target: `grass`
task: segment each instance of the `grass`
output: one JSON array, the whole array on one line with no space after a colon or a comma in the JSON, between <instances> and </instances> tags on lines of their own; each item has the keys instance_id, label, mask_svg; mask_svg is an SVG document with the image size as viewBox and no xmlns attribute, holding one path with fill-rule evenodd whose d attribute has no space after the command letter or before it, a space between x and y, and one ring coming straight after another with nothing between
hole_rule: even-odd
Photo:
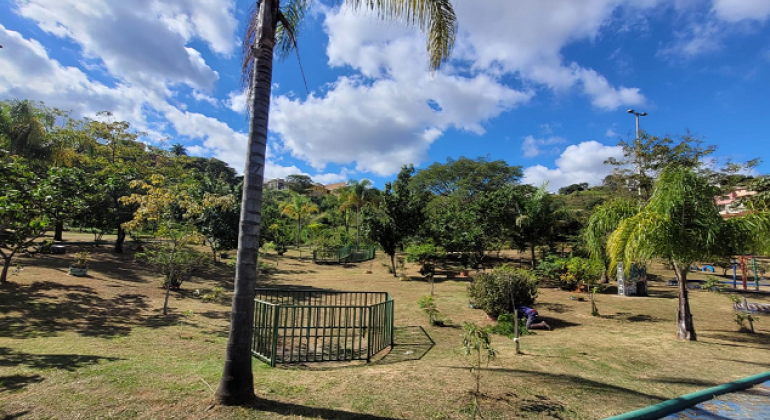
<instances>
[{"instance_id":1,"label":"grass","mask_svg":"<svg viewBox=\"0 0 770 420\"><path fill-rule=\"evenodd\" d=\"M389 291L395 299L396 347L376 363L347 365L329 363L270 368L254 359L255 388L261 403L256 409L211 406L223 364L234 270L226 264L218 264L200 272L178 292L172 292L169 316L162 316L163 294L158 276L133 261L131 254L114 255L106 245L92 249L89 277L79 278L65 275L73 255L43 255L21 260L24 269L9 277L11 283L0 287L0 418L115 418L120 419L191 418L443 419L467 418L473 379L461 351L461 322L489 323L482 311L467 307L467 278L444 276L452 271L438 271L435 300L438 308L456 327L433 327L417 305L418 298L429 293L429 286L410 265L411 281L398 281L379 262L345 266L315 265L292 250L280 260L279 268L260 280L265 285L296 285L355 291L360 290ZM601 317L591 317L589 303L570 299L575 293L542 287L537 306L542 316L556 329L522 337L522 355L514 355L513 341L499 336L492 337L499 359L483 369L481 409L487 419L524 418L598 419L770 369L766 356L770 338L770 323L764 319L755 324L757 334L740 333L732 318L731 304L724 296L693 289L691 301L699 342L680 342L675 335L676 288L659 281L651 283L650 297L626 298L617 296L613 287L596 298ZM219 286L226 291L220 300L208 304L193 296L193 290L210 291ZM769 295L747 293L748 300L770 303ZM658 267L652 271L666 281L674 275ZM68 233L65 238L79 241L78 234ZM706 278L698 272L693 279ZM276 255L265 258L272 263Z\"/></svg>"}]
</instances>

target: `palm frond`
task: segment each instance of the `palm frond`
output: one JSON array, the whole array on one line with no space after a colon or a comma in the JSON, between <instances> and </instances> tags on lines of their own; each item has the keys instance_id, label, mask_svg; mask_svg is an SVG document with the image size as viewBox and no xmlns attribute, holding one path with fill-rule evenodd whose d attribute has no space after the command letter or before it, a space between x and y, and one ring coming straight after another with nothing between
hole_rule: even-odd
<instances>
[{"instance_id":1,"label":"palm frond","mask_svg":"<svg viewBox=\"0 0 770 420\"><path fill-rule=\"evenodd\" d=\"M399 21L419 28L427 37L426 47L430 58L430 68L435 71L449 58L455 39L457 27L455 13L450 0L337 0L338 4L343 3L356 10L364 9L373 11L380 19L392 21Z\"/></svg>"}]
</instances>

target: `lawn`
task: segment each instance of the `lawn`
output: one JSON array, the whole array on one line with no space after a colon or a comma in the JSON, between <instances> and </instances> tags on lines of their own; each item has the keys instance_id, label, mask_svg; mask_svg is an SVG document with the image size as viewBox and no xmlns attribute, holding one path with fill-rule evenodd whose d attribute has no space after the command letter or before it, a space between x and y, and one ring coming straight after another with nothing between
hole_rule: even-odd
<instances>
[{"instance_id":1,"label":"lawn","mask_svg":"<svg viewBox=\"0 0 770 420\"><path fill-rule=\"evenodd\" d=\"M350 291L389 291L395 300L396 346L376 362L268 367L254 359L255 389L262 402L255 409L212 406L224 359L233 269L224 263L203 270L179 292L172 292L169 316L162 316L163 294L158 276L128 255L115 255L105 246L93 249L88 277L79 278L66 275L73 254L37 256L19 260L24 268L9 276L10 283L0 287L0 418L230 419L235 418L400 419L467 419L473 379L461 351L460 326L464 320L488 325L484 312L469 308L466 290L469 280L439 269L436 286L436 302L443 316L452 320L453 327L432 327L415 302L430 289L411 266L412 281L400 281L387 273L382 254L373 262L346 266L316 265L293 250L281 258L276 271L259 279L263 286L289 285ZM599 419L770 369L767 357L770 340L770 321L759 320L756 334L741 332L733 321L731 304L726 297L694 289L690 295L698 342L681 342L675 336L676 289L658 281L651 283L650 297L625 298L615 295L613 287L596 298L601 317L591 317L588 302L570 299L578 294L542 287L536 307L555 330L522 337L522 355L515 355L512 340L498 336L492 337L499 358L483 370L481 409L487 419L524 418ZM222 286L226 293L213 303L195 297L196 288L204 294ZM748 300L770 303L770 295L746 293ZM666 280L674 276L658 267L652 271Z\"/></svg>"}]
</instances>

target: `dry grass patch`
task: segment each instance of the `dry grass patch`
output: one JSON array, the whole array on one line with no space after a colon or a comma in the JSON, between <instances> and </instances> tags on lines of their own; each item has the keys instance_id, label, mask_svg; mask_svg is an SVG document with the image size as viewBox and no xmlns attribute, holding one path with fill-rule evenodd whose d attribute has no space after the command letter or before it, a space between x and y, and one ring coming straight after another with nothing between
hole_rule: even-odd
<instances>
[{"instance_id":1,"label":"dry grass patch","mask_svg":"<svg viewBox=\"0 0 770 420\"><path fill-rule=\"evenodd\" d=\"M437 276L436 303L443 316L452 320L455 327L432 327L415 302L431 289L411 266L412 281L398 281L379 262L345 266L316 265L293 250L279 260L278 269L260 280L264 286L292 285L350 291L388 291L395 300L396 347L375 363L350 365L327 364L270 368L254 360L255 386L261 401L257 408L209 407L223 365L233 270L224 263L203 271L171 296L169 316L162 316L163 293L158 276L133 261L131 254L115 255L106 247L94 249L88 277L78 278L65 275L72 255L41 255L23 261L24 267L0 292L0 412L8 418L140 418L258 418L385 419L466 419L473 381L460 350L461 322L490 323L481 311L468 308L467 278ZM512 340L494 335L493 344L500 352L498 360L483 370L481 407L487 419L524 418L597 419L769 369L766 358L770 337L770 322L761 319L755 335L738 332L730 302L722 296L694 289L691 298L699 342L680 342L675 337L676 288L653 282L649 298L622 298L609 292L596 297L601 317L591 317L588 303L570 299L574 293L542 288L537 308L555 330L522 337L523 355L515 356ZM209 291L218 286L226 290L224 299L209 304L193 296L193 290ZM767 295L749 294L749 300L770 303Z\"/></svg>"}]
</instances>

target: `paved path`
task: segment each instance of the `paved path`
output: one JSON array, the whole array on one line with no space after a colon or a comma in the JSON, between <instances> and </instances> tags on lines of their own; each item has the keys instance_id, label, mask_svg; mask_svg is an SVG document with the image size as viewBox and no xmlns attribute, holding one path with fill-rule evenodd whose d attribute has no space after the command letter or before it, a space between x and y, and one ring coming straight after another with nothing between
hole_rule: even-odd
<instances>
[{"instance_id":1,"label":"paved path","mask_svg":"<svg viewBox=\"0 0 770 420\"><path fill-rule=\"evenodd\" d=\"M661 420L686 419L713 420L770 420L770 380L751 388L741 391L721 395L711 400L704 402L680 412L662 418Z\"/></svg>"}]
</instances>

